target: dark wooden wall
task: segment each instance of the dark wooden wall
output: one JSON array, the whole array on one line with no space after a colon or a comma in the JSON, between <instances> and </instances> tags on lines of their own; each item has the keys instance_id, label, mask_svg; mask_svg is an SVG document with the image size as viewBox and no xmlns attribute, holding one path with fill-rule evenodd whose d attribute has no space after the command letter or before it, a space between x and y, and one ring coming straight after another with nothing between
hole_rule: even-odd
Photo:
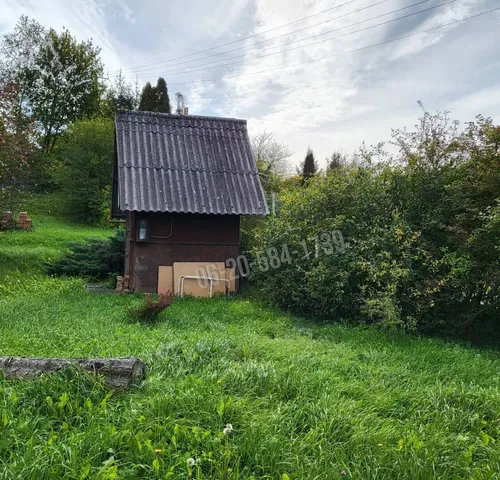
<instances>
[{"instance_id":1,"label":"dark wooden wall","mask_svg":"<svg viewBox=\"0 0 500 480\"><path fill-rule=\"evenodd\" d=\"M131 284L134 291L141 292L157 292L158 266L170 266L175 262L224 262L230 258L236 258L239 253L239 215L178 214L133 212L128 217L128 240L125 270L131 277ZM138 217L147 218L149 223L149 242L137 242L135 238L136 224Z\"/></svg>"}]
</instances>

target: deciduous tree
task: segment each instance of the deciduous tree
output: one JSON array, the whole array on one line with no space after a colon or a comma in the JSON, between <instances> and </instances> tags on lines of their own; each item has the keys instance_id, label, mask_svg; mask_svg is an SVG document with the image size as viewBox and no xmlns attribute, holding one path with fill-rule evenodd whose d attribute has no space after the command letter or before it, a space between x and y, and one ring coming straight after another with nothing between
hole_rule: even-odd
<instances>
[{"instance_id":1,"label":"deciduous tree","mask_svg":"<svg viewBox=\"0 0 500 480\"><path fill-rule=\"evenodd\" d=\"M53 29L47 30L36 22L25 17L21 17L13 32L5 35L0 48L2 55L1 68L3 83L13 82L19 85L22 107L36 118L37 126L42 136L42 146L45 151L50 151L53 147L57 137L70 122L98 112L101 86L99 81L103 68L100 58L100 48L93 45L92 41L79 42L66 29L60 34Z\"/></svg>"},{"instance_id":2,"label":"deciduous tree","mask_svg":"<svg viewBox=\"0 0 500 480\"><path fill-rule=\"evenodd\" d=\"M185 101L185 96L180 92L176 92L175 96L176 100L177 107L176 108L176 114L182 114L184 113Z\"/></svg>"},{"instance_id":3,"label":"deciduous tree","mask_svg":"<svg viewBox=\"0 0 500 480\"><path fill-rule=\"evenodd\" d=\"M272 133L265 130L263 132L252 136L251 143L252 151L256 160L257 164L262 164L266 166L265 170L270 169L279 175L286 175L289 171L290 167L288 161L291 153L286 145L277 141Z\"/></svg>"},{"instance_id":4,"label":"deciduous tree","mask_svg":"<svg viewBox=\"0 0 500 480\"><path fill-rule=\"evenodd\" d=\"M16 84L10 83L0 87L0 208L12 209L25 191L32 185L35 180L32 167L36 157L36 133L33 118L25 115L20 102L20 87Z\"/></svg>"},{"instance_id":5,"label":"deciduous tree","mask_svg":"<svg viewBox=\"0 0 500 480\"><path fill-rule=\"evenodd\" d=\"M103 221L110 209L114 125L111 119L92 118L78 121L72 124L62 137L60 144L60 153L62 160L62 167L56 174L56 179L60 186L67 202L68 212L74 219L88 223L99 223Z\"/></svg>"}]
</instances>

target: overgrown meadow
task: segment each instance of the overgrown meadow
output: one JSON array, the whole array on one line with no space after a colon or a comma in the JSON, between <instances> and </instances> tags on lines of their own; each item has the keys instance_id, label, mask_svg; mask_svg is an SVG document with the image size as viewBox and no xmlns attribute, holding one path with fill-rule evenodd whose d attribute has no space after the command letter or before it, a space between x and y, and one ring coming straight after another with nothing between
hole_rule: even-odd
<instances>
[{"instance_id":1,"label":"overgrown meadow","mask_svg":"<svg viewBox=\"0 0 500 480\"><path fill-rule=\"evenodd\" d=\"M73 370L33 380L17 381L0 380L0 479L273 479L498 478L500 470L500 360L497 353L426 338L411 337L367 327L321 324L284 314L248 299L179 300L161 314L161 322L151 327L127 321L127 309L143 302L139 296L87 293L81 280L50 278L44 274L44 263L60 255L66 242L111 235L109 230L71 225L48 216L33 214L34 232L0 232L0 355L79 357L137 356L148 364L149 374L143 385L121 394L112 393L96 378Z\"/></svg>"}]
</instances>

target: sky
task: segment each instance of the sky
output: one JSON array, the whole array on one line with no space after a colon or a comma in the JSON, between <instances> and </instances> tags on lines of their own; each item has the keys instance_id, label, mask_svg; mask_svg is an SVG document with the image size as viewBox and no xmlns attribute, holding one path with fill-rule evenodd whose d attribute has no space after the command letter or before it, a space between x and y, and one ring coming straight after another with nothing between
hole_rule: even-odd
<instances>
[{"instance_id":1,"label":"sky","mask_svg":"<svg viewBox=\"0 0 500 480\"><path fill-rule=\"evenodd\" d=\"M289 147L291 168L302 161L308 148L312 148L321 167L326 157L336 150L350 155L364 142L369 145L388 140L392 128L413 127L422 111L417 102L421 100L428 111L449 110L452 118L465 122L480 114L500 120L500 10L459 22L463 18L500 7L500 0L189 0L126 0L0 0L0 35L13 29L20 15L24 14L59 31L65 27L80 40L92 38L100 48L106 74L112 82L120 68L130 81L155 83L159 76L166 78L172 103L177 90L186 96L190 114L247 118L250 136L267 130Z\"/></svg>"}]
</instances>

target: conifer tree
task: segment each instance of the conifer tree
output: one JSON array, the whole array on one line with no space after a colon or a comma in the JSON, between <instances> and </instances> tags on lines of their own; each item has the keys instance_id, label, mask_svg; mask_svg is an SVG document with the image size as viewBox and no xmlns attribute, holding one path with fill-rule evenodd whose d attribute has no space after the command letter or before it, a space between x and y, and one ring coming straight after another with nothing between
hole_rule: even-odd
<instances>
[{"instance_id":1,"label":"conifer tree","mask_svg":"<svg viewBox=\"0 0 500 480\"><path fill-rule=\"evenodd\" d=\"M150 82L147 82L142 91L138 110L143 111L155 111L156 97L156 89L152 87Z\"/></svg>"},{"instance_id":2,"label":"conifer tree","mask_svg":"<svg viewBox=\"0 0 500 480\"><path fill-rule=\"evenodd\" d=\"M155 111L163 113L171 113L171 108L166 81L163 77L159 77L157 83L155 90L156 98Z\"/></svg>"},{"instance_id":3,"label":"conifer tree","mask_svg":"<svg viewBox=\"0 0 500 480\"><path fill-rule=\"evenodd\" d=\"M302 165L302 176L304 180L308 179L312 176L318 172L318 166L315 160L313 151L309 147L304 161Z\"/></svg>"},{"instance_id":4,"label":"conifer tree","mask_svg":"<svg viewBox=\"0 0 500 480\"><path fill-rule=\"evenodd\" d=\"M338 151L334 151L331 155L331 156L326 158L327 170L334 170L339 169L346 165L347 163L347 159L346 155Z\"/></svg>"}]
</instances>

